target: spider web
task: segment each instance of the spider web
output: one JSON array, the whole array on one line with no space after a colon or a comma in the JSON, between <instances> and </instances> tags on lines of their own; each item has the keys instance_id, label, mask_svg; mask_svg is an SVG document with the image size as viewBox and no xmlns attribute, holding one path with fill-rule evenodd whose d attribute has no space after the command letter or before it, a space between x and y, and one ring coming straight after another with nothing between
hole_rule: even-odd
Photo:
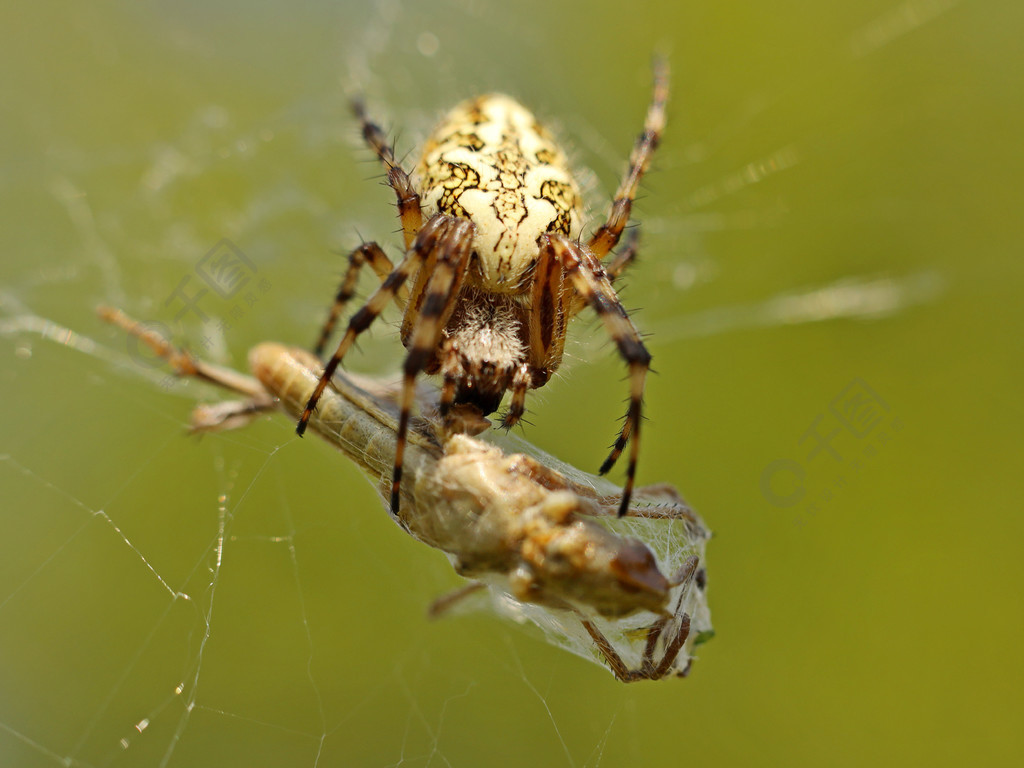
<instances>
[{"instance_id":1,"label":"spider web","mask_svg":"<svg viewBox=\"0 0 1024 768\"><path fill-rule=\"evenodd\" d=\"M42 251L29 233L10 245L15 261L3 265L0 330L5 396L0 471L4 502L0 517L0 761L7 765L464 765L479 761L480 747L468 734L488 733L505 746L509 732L482 729L481 712L514 711L505 727L530 731L530 748L509 746L509 764L522 764L530 753L567 766L608 764L657 737L646 724L654 699L641 692L624 694L611 678L487 614L428 624L423 613L430 600L460 583L442 556L404 538L385 517L369 484L328 450L298 441L286 419L264 419L249 429L195 440L183 436L194 402L218 397L195 383L175 382L90 315L101 300L166 323L177 337L211 358L237 362L253 342L268 338L307 344L330 290L309 274L327 261L323 252L301 256L301 269L276 269L281 250L302 255L312 241L342 248L354 227L381 233L385 197L366 200L351 182L377 173L368 166L344 166L337 185L292 169L317 166L323 156L345 164L350 123L331 83L319 81L275 116L252 121L214 104L193 111L174 141L89 151L57 143L44 173L14 165L3 199L35 198L54 226L53 246ZM450 97L508 82L494 75L515 53L498 53L488 72L467 83L453 54L459 28L442 29L404 3L379 2L363 17L351 12L336 70L346 69L387 109L389 122L422 133ZM682 314L671 301L649 309L645 328L667 342L737 330L849 318L879 319L934 298L942 289L942 276L928 271L896 275L880 270L791 284L723 308ZM819 155L821 148L797 134L691 190L682 207L645 218L647 237L688 258L652 265L651 286L664 281L681 291L716 281L723 266L705 250L707 233L769 229L787 214L785 207L726 205ZM169 321L168 294L222 238L239 244L268 288L250 306L236 299L209 303L208 317ZM842 66L853 66L945 15L954 1L897 3L851 28ZM615 178L625 151L597 126L570 115L563 127L601 179ZM661 172L699 164L754 125L767 105L753 102L714 135L665 161ZM237 208L198 212L184 200L199 181L215 180L228 186L251 175L262 180ZM390 368L394 349L383 328L363 347L365 369L380 373ZM96 176L124 166L142 172L112 190L92 191ZM576 339L569 356L587 359L603 341L597 329ZM467 0L451 4L471 26L494 7ZM593 692L597 703L586 720L575 715L581 690ZM277 175L268 148L283 145L290 169ZM413 74L425 61L442 73L427 86ZM202 49L202 35L175 43ZM558 114L558 94L551 95L547 113ZM817 80L791 86L813 93ZM281 241L303 225L303 239Z\"/></svg>"}]
</instances>

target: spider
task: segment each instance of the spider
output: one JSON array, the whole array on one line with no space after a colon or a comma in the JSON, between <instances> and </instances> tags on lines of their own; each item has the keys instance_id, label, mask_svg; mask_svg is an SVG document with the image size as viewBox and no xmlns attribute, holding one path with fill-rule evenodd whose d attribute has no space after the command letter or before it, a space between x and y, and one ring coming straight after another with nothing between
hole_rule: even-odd
<instances>
[{"instance_id":1,"label":"spider","mask_svg":"<svg viewBox=\"0 0 1024 768\"><path fill-rule=\"evenodd\" d=\"M388 183L395 191L406 251L395 267L377 243L367 241L354 250L315 350L319 356L346 302L351 298L360 269L368 262L383 283L353 316L296 425L300 437L336 370L356 339L394 299L404 311L400 337L406 349L391 492L391 511L397 516L406 443L418 374L441 374L439 413L452 430L460 431L465 416L477 423L498 409L506 390L512 393L501 427L510 428L522 418L527 390L543 386L561 364L568 322L587 306L595 309L629 370L629 404L624 423L599 473L605 474L633 441L618 515L628 511L638 456L643 392L651 358L612 284L634 258L635 241L609 263L603 261L619 241L628 222L633 201L664 128L668 90L668 68L664 61L655 61L653 93L644 124L605 222L583 242L581 195L562 151L529 111L509 97L493 93L463 102L448 113L427 141L412 176L396 161L393 148L357 98L352 105L364 138L386 168ZM405 284L412 277L412 289L406 293Z\"/></svg>"}]
</instances>

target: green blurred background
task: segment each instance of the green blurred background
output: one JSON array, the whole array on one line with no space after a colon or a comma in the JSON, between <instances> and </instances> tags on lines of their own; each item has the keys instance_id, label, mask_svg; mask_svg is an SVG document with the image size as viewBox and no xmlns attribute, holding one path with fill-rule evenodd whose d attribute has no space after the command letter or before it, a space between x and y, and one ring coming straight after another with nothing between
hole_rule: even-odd
<instances>
[{"instance_id":1,"label":"green blurred background","mask_svg":"<svg viewBox=\"0 0 1024 768\"><path fill-rule=\"evenodd\" d=\"M1022 4L947 0L735 4L646 2L588 4L443 0L435 2L5 3L0 11L0 330L0 765L350 766L885 765L1020 765L1022 749L1021 366ZM428 623L427 603L459 581L443 557L400 533L356 470L320 441L297 441L283 417L198 441L183 434L193 403L216 394L193 384L168 386L92 313L101 301L167 324L179 340L242 368L248 347L264 338L309 345L357 232L397 250L392 199L349 119L342 89L354 80L409 153L447 105L483 90L509 91L552 122L592 181L592 212L600 216L642 121L652 50L667 52L674 76L668 132L636 213L644 228L642 257L623 292L656 357L639 479L675 483L717 533L709 548L709 594L717 631L687 679L623 686L603 671L487 614ZM563 375L530 398L528 439L579 467L597 468L626 396L621 364L594 321L577 323ZM227 237L253 262L254 299L204 297L207 325L179 312L173 293L209 249ZM375 374L394 370L400 351L391 325L381 324L350 365Z\"/></svg>"}]
</instances>

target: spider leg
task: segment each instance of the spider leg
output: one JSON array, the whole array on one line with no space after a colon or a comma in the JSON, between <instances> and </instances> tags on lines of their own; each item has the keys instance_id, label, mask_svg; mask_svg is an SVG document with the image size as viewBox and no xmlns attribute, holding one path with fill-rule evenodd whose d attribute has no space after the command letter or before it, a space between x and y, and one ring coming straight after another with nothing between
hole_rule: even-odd
<instances>
[{"instance_id":1,"label":"spider leg","mask_svg":"<svg viewBox=\"0 0 1024 768\"><path fill-rule=\"evenodd\" d=\"M475 228L468 219L439 217L446 225L434 247L435 266L417 308L410 304L410 312L416 312L403 369L402 389L399 402L400 412L397 433L391 500L392 514L398 514L406 438L415 396L415 378L436 355L443 331L454 310L467 269L473 242Z\"/></svg>"},{"instance_id":2,"label":"spider leg","mask_svg":"<svg viewBox=\"0 0 1024 768\"><path fill-rule=\"evenodd\" d=\"M656 59L654 63L654 85L651 103L648 108L643 131L638 137L630 156L629 167L618 188L607 221L594 233L589 242L589 248L598 259L602 259L615 247L629 219L633 201L636 196L640 181L649 167L652 155L658 144L666 122L666 106L668 94L668 65L664 59Z\"/></svg>"},{"instance_id":3,"label":"spider leg","mask_svg":"<svg viewBox=\"0 0 1024 768\"><path fill-rule=\"evenodd\" d=\"M303 435L312 412L343 358L358 335L365 331L380 314L409 277L423 262L426 256L432 252L440 239L450 226L452 218L444 216L435 216L422 227L412 247L401 262L389 275L361 309L351 317L346 332L328 363L296 427L296 434Z\"/></svg>"},{"instance_id":4,"label":"spider leg","mask_svg":"<svg viewBox=\"0 0 1024 768\"><path fill-rule=\"evenodd\" d=\"M566 285L566 273L553 248L543 246L543 240L534 270L529 313L528 335L529 343L528 358L533 378L531 385L535 388L547 382L551 375L559 366L563 355L567 324L574 314L572 310L577 302L580 310L585 306L585 302L578 293Z\"/></svg>"},{"instance_id":5,"label":"spider leg","mask_svg":"<svg viewBox=\"0 0 1024 768\"><path fill-rule=\"evenodd\" d=\"M348 256L349 263L338 289L334 300L323 325L314 348L314 353L318 358L322 357L325 346L344 308L354 294L359 273L368 262L376 274L383 282L395 267L380 247L374 242L366 242L354 249ZM404 299L399 291L394 298L401 305Z\"/></svg>"},{"instance_id":6,"label":"spider leg","mask_svg":"<svg viewBox=\"0 0 1024 768\"><path fill-rule=\"evenodd\" d=\"M406 250L411 247L422 224L422 210L420 204L420 197L411 183L409 175L395 159L393 146L389 143L383 130L368 118L363 100L356 98L351 101L352 110L360 123L363 138L375 152L387 170L387 181L396 193L398 211L400 216Z\"/></svg>"},{"instance_id":7,"label":"spider leg","mask_svg":"<svg viewBox=\"0 0 1024 768\"><path fill-rule=\"evenodd\" d=\"M445 337L440 342L436 355L436 360L439 364L438 372L442 377L438 403L438 412L447 434L466 434L471 436L479 434L491 427L491 422L485 418L478 407L467 403L454 405L459 385L465 375L458 349L452 337ZM431 372L435 366L431 365Z\"/></svg>"},{"instance_id":8,"label":"spider leg","mask_svg":"<svg viewBox=\"0 0 1024 768\"><path fill-rule=\"evenodd\" d=\"M533 377L532 371L529 363L523 363L518 367L513 375L510 388L512 392L508 410L503 418L500 426L507 431L519 422L525 412L525 396Z\"/></svg>"},{"instance_id":9,"label":"spider leg","mask_svg":"<svg viewBox=\"0 0 1024 768\"><path fill-rule=\"evenodd\" d=\"M443 420L448 418L455 397L459 378L460 368L456 350L452 346L449 338L442 343L439 355L441 366L442 383L439 396L439 414Z\"/></svg>"},{"instance_id":10,"label":"spider leg","mask_svg":"<svg viewBox=\"0 0 1024 768\"><path fill-rule=\"evenodd\" d=\"M635 260L638 248L639 228L634 227L627 236L626 244L622 251L614 256L603 268L613 284ZM569 318L573 318L586 307L586 301L577 294L573 299L568 311Z\"/></svg>"},{"instance_id":11,"label":"spider leg","mask_svg":"<svg viewBox=\"0 0 1024 768\"><path fill-rule=\"evenodd\" d=\"M541 237L541 252L548 250L558 260L576 291L595 310L629 368L630 390L629 406L622 429L608 457L599 470L600 474L606 473L614 464L632 437L632 446L619 512L620 517L627 513L634 483L638 455L643 393L651 358L639 334L622 305L599 261L576 243L558 234L548 234Z\"/></svg>"},{"instance_id":12,"label":"spider leg","mask_svg":"<svg viewBox=\"0 0 1024 768\"><path fill-rule=\"evenodd\" d=\"M605 270L609 277L613 282L621 276L625 271L635 260L638 249L639 233L639 228L634 227L627 236L627 240L625 246L621 252L615 255L613 259L604 266Z\"/></svg>"}]
</instances>

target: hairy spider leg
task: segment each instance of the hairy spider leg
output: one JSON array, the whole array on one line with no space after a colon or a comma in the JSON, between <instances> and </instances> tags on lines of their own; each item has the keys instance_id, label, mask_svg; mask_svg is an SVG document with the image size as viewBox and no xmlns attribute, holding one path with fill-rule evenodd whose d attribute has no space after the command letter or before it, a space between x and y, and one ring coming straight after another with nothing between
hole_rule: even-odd
<instances>
[{"instance_id":1,"label":"hairy spider leg","mask_svg":"<svg viewBox=\"0 0 1024 768\"><path fill-rule=\"evenodd\" d=\"M512 377L509 388L512 392L508 409L502 419L500 426L507 431L520 421L525 412L525 399L527 391L536 377L530 363L524 363L517 367ZM531 313L531 326L533 325L532 312Z\"/></svg>"},{"instance_id":2,"label":"hairy spider leg","mask_svg":"<svg viewBox=\"0 0 1024 768\"><path fill-rule=\"evenodd\" d=\"M393 264L376 242L365 242L354 249L348 256L348 266L342 279L313 349L316 356L322 358L325 347L345 307L354 295L359 273L367 263L383 282L394 269ZM405 298L400 291L395 293L395 301L404 309Z\"/></svg>"},{"instance_id":3,"label":"hairy spider leg","mask_svg":"<svg viewBox=\"0 0 1024 768\"><path fill-rule=\"evenodd\" d=\"M548 234L541 237L541 252L548 251L558 262L575 290L598 315L629 368L630 392L629 405L622 429L612 448L611 452L598 471L603 475L614 465L628 442L632 439L631 453L619 511L619 517L626 515L633 487L638 457L643 394L651 357L643 343L639 333L623 307L608 277L598 259L577 243L559 234Z\"/></svg>"},{"instance_id":4,"label":"hairy spider leg","mask_svg":"<svg viewBox=\"0 0 1024 768\"><path fill-rule=\"evenodd\" d=\"M328 362L296 427L296 433L302 436L306 429L310 417L324 390L357 336L367 329L380 314L409 277L421 267L427 256L433 252L439 239L450 228L453 218L440 215L432 218L420 230L413 244L397 267L393 270L361 309L351 317L347 329L334 354ZM411 298L409 308L415 304L415 297Z\"/></svg>"},{"instance_id":5,"label":"hairy spider leg","mask_svg":"<svg viewBox=\"0 0 1024 768\"><path fill-rule=\"evenodd\" d=\"M598 259L602 259L614 248L629 220L632 206L641 180L648 169L654 151L657 147L666 122L666 107L669 85L669 73L667 61L657 57L654 62L654 84L652 98L646 116L643 131L638 137L630 156L629 167L615 195L607 220L592 236L588 245L591 251Z\"/></svg>"},{"instance_id":6,"label":"hairy spider leg","mask_svg":"<svg viewBox=\"0 0 1024 768\"><path fill-rule=\"evenodd\" d=\"M575 303L580 302L580 310L585 305L579 294L567 284L565 270L552 249L541 246L532 276L531 295L528 316L528 360L514 372L510 387L512 393L508 410L500 425L507 429L515 425L525 412L525 396L528 388L537 388L545 384L560 365L563 354L568 322L575 313L573 309Z\"/></svg>"},{"instance_id":7,"label":"hairy spider leg","mask_svg":"<svg viewBox=\"0 0 1024 768\"><path fill-rule=\"evenodd\" d=\"M410 248L422 223L422 213L419 196L412 184L409 175L395 159L393 144L389 143L383 130L369 118L361 97L351 101L352 110L359 122L363 139L375 153L387 170L387 181L396 194L397 204L406 251ZM349 264L340 284L333 302L314 347L316 357L322 357L325 346L347 302L353 297L360 269L368 262L382 281L393 271L393 265L381 248L374 242L360 244L349 255ZM403 309L406 299L405 290L396 293L395 301Z\"/></svg>"},{"instance_id":8,"label":"hairy spider leg","mask_svg":"<svg viewBox=\"0 0 1024 768\"><path fill-rule=\"evenodd\" d=\"M442 343L442 347L438 357L441 365L440 370L442 377L442 383L439 394L439 415L446 420L449 416L457 391L460 367L457 352L446 338Z\"/></svg>"},{"instance_id":9,"label":"hairy spider leg","mask_svg":"<svg viewBox=\"0 0 1024 768\"><path fill-rule=\"evenodd\" d=\"M635 262L638 250L639 232L639 227L633 227L627 235L626 243L622 250L603 266L604 270L610 281L614 285L616 280ZM586 302L579 294L574 294L569 310L568 319L571 320L587 306Z\"/></svg>"},{"instance_id":10,"label":"hairy spider leg","mask_svg":"<svg viewBox=\"0 0 1024 768\"><path fill-rule=\"evenodd\" d=\"M387 141L384 131L367 117L365 105L361 98L354 98L351 103L351 109L360 123L363 138L375 152L387 170L387 181L396 194L396 200L404 238L405 250L411 247L422 224L422 212L419 195L415 189L408 174L395 159L393 145Z\"/></svg>"},{"instance_id":11,"label":"hairy spider leg","mask_svg":"<svg viewBox=\"0 0 1024 768\"><path fill-rule=\"evenodd\" d=\"M616 254L604 267L605 271L613 282L620 277L625 271L629 267L633 264L637 256L640 227L634 227L627 235L627 239L625 245L620 253Z\"/></svg>"},{"instance_id":12,"label":"hairy spider leg","mask_svg":"<svg viewBox=\"0 0 1024 768\"><path fill-rule=\"evenodd\" d=\"M415 294L409 305L408 315L415 313L411 323L412 331L404 364L391 499L391 512L398 515L406 438L415 396L415 379L435 356L444 329L454 310L468 269L476 227L468 219L439 216L446 225L433 250L434 264L420 302Z\"/></svg>"}]
</instances>

